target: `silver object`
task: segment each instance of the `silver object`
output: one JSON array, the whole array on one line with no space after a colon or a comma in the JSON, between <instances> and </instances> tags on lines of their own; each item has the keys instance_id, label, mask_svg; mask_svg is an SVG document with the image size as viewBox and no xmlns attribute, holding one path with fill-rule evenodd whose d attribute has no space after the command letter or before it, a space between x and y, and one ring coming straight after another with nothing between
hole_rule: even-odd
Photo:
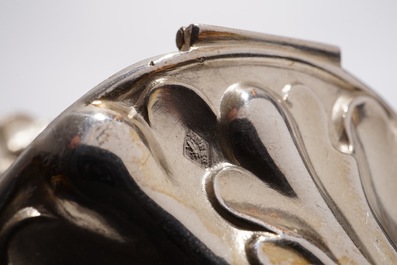
<instances>
[{"instance_id":1,"label":"silver object","mask_svg":"<svg viewBox=\"0 0 397 265\"><path fill-rule=\"evenodd\" d=\"M127 68L100 84L54 120L24 152L0 180L0 264L310 264L397 264L397 211L394 205L397 183L395 176L396 141L395 114L379 97L340 67L340 56L337 48L321 44L210 26L192 25L177 32L178 52L154 58Z\"/></svg>"},{"instance_id":2,"label":"silver object","mask_svg":"<svg viewBox=\"0 0 397 265\"><path fill-rule=\"evenodd\" d=\"M6 117L0 118L0 176L12 163L21 153L34 139L46 126L49 122L42 120L35 120L31 117L25 115L19 114L14 114Z\"/></svg>"}]
</instances>

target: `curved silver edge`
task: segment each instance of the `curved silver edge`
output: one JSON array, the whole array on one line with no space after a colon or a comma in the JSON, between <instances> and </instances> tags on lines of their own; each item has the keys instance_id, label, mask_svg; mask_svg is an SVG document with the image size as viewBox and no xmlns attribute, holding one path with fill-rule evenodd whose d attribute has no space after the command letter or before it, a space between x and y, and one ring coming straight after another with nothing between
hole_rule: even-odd
<instances>
[{"instance_id":1,"label":"curved silver edge","mask_svg":"<svg viewBox=\"0 0 397 265\"><path fill-rule=\"evenodd\" d=\"M187 27L183 27L177 32L176 41L176 45L180 51L187 51L194 47L210 45L221 45L227 43L227 45L250 46L263 46L268 49L271 46L277 45L277 50L281 47L292 49L299 53L306 53L326 60L333 64L340 65L340 51L338 47L315 42L296 39L276 36L268 34L259 33L241 30L232 29L221 27L199 24L192 24Z\"/></svg>"}]
</instances>

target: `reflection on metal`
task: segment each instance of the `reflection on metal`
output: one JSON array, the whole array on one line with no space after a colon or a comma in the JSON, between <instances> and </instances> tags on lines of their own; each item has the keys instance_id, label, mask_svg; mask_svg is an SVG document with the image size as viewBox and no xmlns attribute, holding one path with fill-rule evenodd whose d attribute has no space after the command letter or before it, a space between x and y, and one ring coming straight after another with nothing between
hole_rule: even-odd
<instances>
[{"instance_id":1,"label":"reflection on metal","mask_svg":"<svg viewBox=\"0 0 397 265\"><path fill-rule=\"evenodd\" d=\"M0 178L0 264L311 264L397 264L397 210L394 206L397 168L393 163L397 158L396 116L380 98L341 68L338 49L325 45L236 30L200 25L192 25L178 31L176 41L180 51L129 67L99 85L52 122ZM5 148L3 140L0 150L19 150L25 147L11 144ZM14 160L2 151L0 158Z\"/></svg>"}]
</instances>

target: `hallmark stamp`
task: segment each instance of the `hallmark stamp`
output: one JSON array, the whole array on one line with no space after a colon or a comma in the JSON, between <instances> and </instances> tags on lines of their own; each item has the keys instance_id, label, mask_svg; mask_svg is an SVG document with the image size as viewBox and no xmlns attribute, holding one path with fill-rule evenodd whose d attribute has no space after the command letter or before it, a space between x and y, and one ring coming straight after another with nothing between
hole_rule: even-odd
<instances>
[{"instance_id":1,"label":"hallmark stamp","mask_svg":"<svg viewBox=\"0 0 397 265\"><path fill-rule=\"evenodd\" d=\"M207 167L210 165L210 161L209 146L207 142L204 139L194 132L190 130L188 130L186 134L183 147L184 149L184 156L186 157L201 167Z\"/></svg>"}]
</instances>

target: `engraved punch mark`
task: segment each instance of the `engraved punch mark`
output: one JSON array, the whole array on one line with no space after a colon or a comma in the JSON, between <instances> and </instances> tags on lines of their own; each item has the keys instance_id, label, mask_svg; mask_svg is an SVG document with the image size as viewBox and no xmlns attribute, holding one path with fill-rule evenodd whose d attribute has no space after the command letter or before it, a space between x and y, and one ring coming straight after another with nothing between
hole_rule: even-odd
<instances>
[{"instance_id":1,"label":"engraved punch mark","mask_svg":"<svg viewBox=\"0 0 397 265\"><path fill-rule=\"evenodd\" d=\"M210 165L210 161L209 146L207 142L204 139L194 132L190 130L188 130L185 137L183 149L184 156L192 161L201 167L207 167Z\"/></svg>"}]
</instances>

